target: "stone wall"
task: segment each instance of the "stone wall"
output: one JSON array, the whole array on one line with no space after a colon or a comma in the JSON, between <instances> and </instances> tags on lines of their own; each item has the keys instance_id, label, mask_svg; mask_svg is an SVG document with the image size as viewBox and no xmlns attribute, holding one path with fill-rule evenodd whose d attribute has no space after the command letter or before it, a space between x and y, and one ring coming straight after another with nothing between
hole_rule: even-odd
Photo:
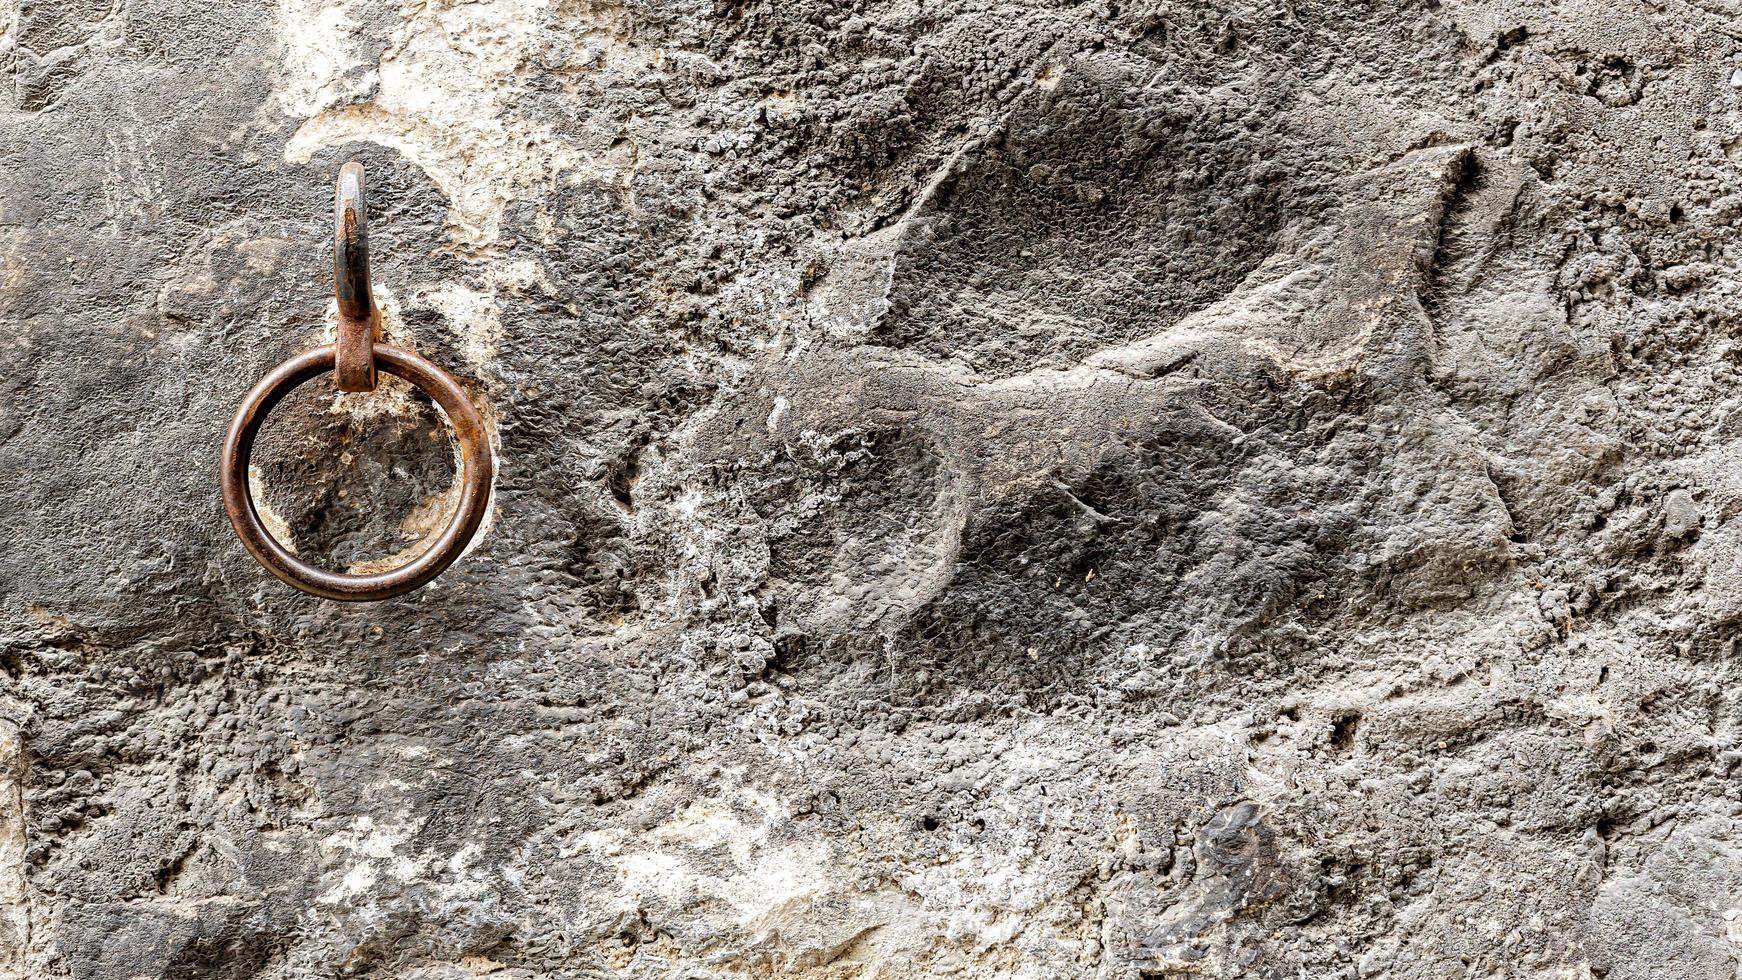
<instances>
[{"instance_id":1,"label":"stone wall","mask_svg":"<svg viewBox=\"0 0 1742 980\"><path fill-rule=\"evenodd\" d=\"M1116 0L1079 4L985 0L261 0L0 0L0 377L0 976L89 980L731 978L1732 978L1742 956L1742 295L1742 4L1734 0ZM331 180L354 157L369 168L377 291L389 337L464 376L490 425L500 461L491 520L475 549L433 586L379 606L336 605L293 593L247 559L219 509L215 453L240 396L268 367L331 336ZM257 458L263 500L302 554L343 569L412 548L452 505L452 449L430 404L400 385L340 398L319 382L277 412Z\"/></svg>"}]
</instances>

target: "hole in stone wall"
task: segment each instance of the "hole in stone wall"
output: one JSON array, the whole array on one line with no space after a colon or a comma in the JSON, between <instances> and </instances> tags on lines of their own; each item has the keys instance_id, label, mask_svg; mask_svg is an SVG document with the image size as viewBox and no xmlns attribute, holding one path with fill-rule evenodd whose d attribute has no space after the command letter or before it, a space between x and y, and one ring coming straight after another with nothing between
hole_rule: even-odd
<instances>
[{"instance_id":1,"label":"hole in stone wall","mask_svg":"<svg viewBox=\"0 0 1742 980\"><path fill-rule=\"evenodd\" d=\"M1333 720L1331 739L1332 745L1340 751L1347 751L1353 748L1358 730L1360 715L1354 712L1348 712L1336 716Z\"/></svg>"}]
</instances>

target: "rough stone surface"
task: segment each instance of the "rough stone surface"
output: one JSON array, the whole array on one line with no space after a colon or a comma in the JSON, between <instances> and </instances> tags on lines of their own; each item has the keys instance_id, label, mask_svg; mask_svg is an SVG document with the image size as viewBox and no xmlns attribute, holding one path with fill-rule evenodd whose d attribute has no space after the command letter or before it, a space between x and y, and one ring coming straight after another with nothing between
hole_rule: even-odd
<instances>
[{"instance_id":1,"label":"rough stone surface","mask_svg":"<svg viewBox=\"0 0 1742 980\"><path fill-rule=\"evenodd\" d=\"M0 976L89 980L726 978L1730 978L1742 959L1742 67L1738 0L1122 0L1083 4L956 0L261 0L0 0L0 370ZM377 289L391 337L462 374L487 412L501 460L491 524L470 556L431 587L381 606L339 606L292 593L244 556L217 504L215 451L240 395L270 366L330 334L330 181L347 158L370 168ZM344 568L413 548L451 505L452 450L429 404L400 387L341 399L320 383L279 411L259 454L259 492L302 553Z\"/></svg>"}]
</instances>

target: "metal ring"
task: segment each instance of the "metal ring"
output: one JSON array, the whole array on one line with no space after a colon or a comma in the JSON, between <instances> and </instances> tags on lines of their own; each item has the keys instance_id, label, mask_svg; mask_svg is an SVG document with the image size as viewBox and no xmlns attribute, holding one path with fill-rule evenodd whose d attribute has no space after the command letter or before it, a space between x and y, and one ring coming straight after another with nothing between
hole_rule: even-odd
<instances>
[{"instance_id":1,"label":"metal ring","mask_svg":"<svg viewBox=\"0 0 1742 980\"><path fill-rule=\"evenodd\" d=\"M386 572L364 575L334 573L303 562L270 535L259 518L249 487L249 467L255 436L270 411L297 386L336 367L337 345L324 345L287 360L267 374L247 395L230 427L221 458L222 495L227 515L248 552L273 575L304 592L339 601L373 601L400 595L424 585L450 566L461 554L482 523L487 511L495 466L483 420L461 384L435 364L411 352L387 345L376 345L373 352L381 369L417 385L443 409L460 445L461 500L451 521L431 545L408 564Z\"/></svg>"},{"instance_id":2,"label":"metal ring","mask_svg":"<svg viewBox=\"0 0 1742 980\"><path fill-rule=\"evenodd\" d=\"M378 383L373 347L380 333L380 316L373 298L370 270L368 226L364 167L352 160L342 167L337 179L334 202L335 233L333 259L335 296L338 308L336 386L340 391L353 392L372 391Z\"/></svg>"}]
</instances>

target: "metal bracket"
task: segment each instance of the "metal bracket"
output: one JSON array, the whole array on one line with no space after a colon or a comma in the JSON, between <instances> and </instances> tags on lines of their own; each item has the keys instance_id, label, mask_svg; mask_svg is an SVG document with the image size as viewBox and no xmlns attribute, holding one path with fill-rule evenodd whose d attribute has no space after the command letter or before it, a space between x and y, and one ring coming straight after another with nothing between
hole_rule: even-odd
<instances>
[{"instance_id":1,"label":"metal bracket","mask_svg":"<svg viewBox=\"0 0 1742 980\"><path fill-rule=\"evenodd\" d=\"M380 313L373 300L370 271L364 168L355 160L344 165L338 176L335 198L335 240L333 258L335 290L338 308L336 387L343 392L362 392L374 390L378 382L373 345L381 338Z\"/></svg>"}]
</instances>

